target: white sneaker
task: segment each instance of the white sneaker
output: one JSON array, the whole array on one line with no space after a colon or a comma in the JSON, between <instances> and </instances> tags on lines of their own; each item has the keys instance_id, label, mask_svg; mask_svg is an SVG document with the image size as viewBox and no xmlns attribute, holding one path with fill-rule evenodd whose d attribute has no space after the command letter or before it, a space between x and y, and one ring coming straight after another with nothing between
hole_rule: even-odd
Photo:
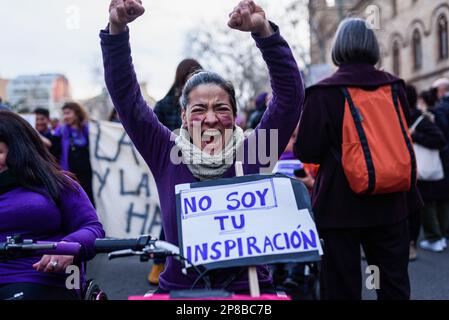
<instances>
[{"instance_id":1,"label":"white sneaker","mask_svg":"<svg viewBox=\"0 0 449 320\"><path fill-rule=\"evenodd\" d=\"M440 241L441 243L441 247L442 245L443 250L447 249L448 245L447 243L447 239L446 238L442 238Z\"/></svg>"},{"instance_id":2,"label":"white sneaker","mask_svg":"<svg viewBox=\"0 0 449 320\"><path fill-rule=\"evenodd\" d=\"M443 244L441 240L435 242L431 242L427 240L425 240L420 242L420 247L424 250L426 250L434 252L443 252L444 250Z\"/></svg>"}]
</instances>

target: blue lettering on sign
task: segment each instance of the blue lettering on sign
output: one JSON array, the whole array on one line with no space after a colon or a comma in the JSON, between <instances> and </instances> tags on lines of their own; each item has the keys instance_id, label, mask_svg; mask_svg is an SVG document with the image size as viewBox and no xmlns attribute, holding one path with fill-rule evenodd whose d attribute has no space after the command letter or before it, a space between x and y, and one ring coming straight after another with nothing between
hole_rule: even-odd
<instances>
[{"instance_id":1,"label":"blue lettering on sign","mask_svg":"<svg viewBox=\"0 0 449 320\"><path fill-rule=\"evenodd\" d=\"M289 249L290 249L289 235L286 233L282 234L284 235L284 239L286 244L286 248Z\"/></svg>"},{"instance_id":2,"label":"blue lettering on sign","mask_svg":"<svg viewBox=\"0 0 449 320\"><path fill-rule=\"evenodd\" d=\"M188 198L184 198L184 206L185 210L184 211L186 215L190 213L188 209L190 209L191 213L195 213L198 211L197 208L197 204L196 197L190 197L190 202ZM208 196L203 196L198 202L198 206L200 210L204 212L205 211L209 210L212 205L212 199Z\"/></svg>"},{"instance_id":3,"label":"blue lettering on sign","mask_svg":"<svg viewBox=\"0 0 449 320\"><path fill-rule=\"evenodd\" d=\"M277 249L275 250L285 250L285 247L280 247L278 244L277 239L283 235L281 234L276 234L273 239L273 243L275 248Z\"/></svg>"},{"instance_id":4,"label":"blue lettering on sign","mask_svg":"<svg viewBox=\"0 0 449 320\"><path fill-rule=\"evenodd\" d=\"M245 238L230 239L225 241L216 241L212 243L207 243L197 244L193 246L187 246L186 251L186 256L193 264L209 261L211 262L235 256L239 258L259 255L262 254L281 254L290 248L307 251L310 249L318 249L317 236L315 230L308 230L309 234L299 230L301 226L291 232L279 233L272 236L266 236L262 238L257 238L253 236Z\"/></svg>"},{"instance_id":5,"label":"blue lettering on sign","mask_svg":"<svg viewBox=\"0 0 449 320\"><path fill-rule=\"evenodd\" d=\"M195 261L199 261L199 257L198 257L200 254L202 261L207 260L207 253L208 245L209 244L205 243L201 246L195 246Z\"/></svg>"},{"instance_id":6,"label":"blue lettering on sign","mask_svg":"<svg viewBox=\"0 0 449 320\"><path fill-rule=\"evenodd\" d=\"M256 199L255 195L251 192L246 192L242 197L242 203L245 208L250 208L254 207L255 203L256 203ZM249 203L248 200L248 195L249 197Z\"/></svg>"},{"instance_id":7,"label":"blue lettering on sign","mask_svg":"<svg viewBox=\"0 0 449 320\"><path fill-rule=\"evenodd\" d=\"M267 235L265 238L264 249L264 253L266 253L268 248L269 247L273 253L274 249L273 245L269 237Z\"/></svg>"},{"instance_id":8,"label":"blue lettering on sign","mask_svg":"<svg viewBox=\"0 0 449 320\"><path fill-rule=\"evenodd\" d=\"M231 240L226 240L225 243L225 257L229 257L230 255L230 253L232 249L236 248L237 245L235 241Z\"/></svg>"},{"instance_id":9,"label":"blue lettering on sign","mask_svg":"<svg viewBox=\"0 0 449 320\"><path fill-rule=\"evenodd\" d=\"M241 209L241 207L248 209L256 207L256 205L262 207L266 206L266 196L269 190L270 189L266 188L262 191L250 192L245 192L239 200L239 192L233 192L227 195L226 199L228 202L227 209L233 211Z\"/></svg>"},{"instance_id":10,"label":"blue lettering on sign","mask_svg":"<svg viewBox=\"0 0 449 320\"><path fill-rule=\"evenodd\" d=\"M295 231L293 231L290 237L290 241L292 245L293 248L297 249L301 247L302 241L299 232Z\"/></svg>"},{"instance_id":11,"label":"blue lettering on sign","mask_svg":"<svg viewBox=\"0 0 449 320\"><path fill-rule=\"evenodd\" d=\"M252 253L252 249L258 253L260 254L261 252L261 250L255 245L257 241L258 240L254 237L250 237L246 239L248 240L247 241L248 253L250 255L254 254Z\"/></svg>"},{"instance_id":12,"label":"blue lettering on sign","mask_svg":"<svg viewBox=\"0 0 449 320\"><path fill-rule=\"evenodd\" d=\"M261 206L265 206L266 205L266 201L265 199L268 192L268 188L264 189L263 193L259 192L261 191L256 191L256 193L259 197L261 202Z\"/></svg>"},{"instance_id":13,"label":"blue lettering on sign","mask_svg":"<svg viewBox=\"0 0 449 320\"><path fill-rule=\"evenodd\" d=\"M205 196L201 198L199 202L199 206L202 211L206 211L211 208L212 202L212 201L210 197L209 196ZM206 205L204 205L204 202L206 202Z\"/></svg>"},{"instance_id":14,"label":"blue lettering on sign","mask_svg":"<svg viewBox=\"0 0 449 320\"><path fill-rule=\"evenodd\" d=\"M232 222L234 229L243 229L245 226L245 217L244 215L240 215L240 224L237 224L236 219L236 217L234 216L231 217Z\"/></svg>"},{"instance_id":15,"label":"blue lettering on sign","mask_svg":"<svg viewBox=\"0 0 449 320\"><path fill-rule=\"evenodd\" d=\"M230 216L218 216L213 218L215 219L213 220L218 220L220 223L220 230L222 231L226 230L225 229L224 221L230 218L228 217Z\"/></svg>"},{"instance_id":16,"label":"blue lettering on sign","mask_svg":"<svg viewBox=\"0 0 449 320\"><path fill-rule=\"evenodd\" d=\"M312 248L317 248L317 241L315 232L312 230L310 230L310 234L311 238L308 238L306 234L303 232L301 232L302 239L304 243L304 249L307 251L310 245Z\"/></svg>"},{"instance_id":17,"label":"blue lettering on sign","mask_svg":"<svg viewBox=\"0 0 449 320\"><path fill-rule=\"evenodd\" d=\"M189 214L188 210L188 206L192 212L193 213L197 211L196 206L196 198L192 196L191 201L190 203L188 198L184 198L184 203L185 213L186 215Z\"/></svg>"},{"instance_id":18,"label":"blue lettering on sign","mask_svg":"<svg viewBox=\"0 0 449 320\"><path fill-rule=\"evenodd\" d=\"M234 203L235 201L235 205L233 206L229 204L227 207L228 210L237 210L240 206L240 202L236 199L232 199L229 197L236 195L238 195L238 192L232 192L234 193L230 193L226 198L228 201L229 202L233 201Z\"/></svg>"},{"instance_id":19,"label":"blue lettering on sign","mask_svg":"<svg viewBox=\"0 0 449 320\"><path fill-rule=\"evenodd\" d=\"M210 256L212 257L209 257L213 260L217 260L221 258L221 251L216 247L221 246L222 243L220 242L216 242L212 244L211 249L214 253L215 254Z\"/></svg>"},{"instance_id":20,"label":"blue lettering on sign","mask_svg":"<svg viewBox=\"0 0 449 320\"><path fill-rule=\"evenodd\" d=\"M243 247L242 238L238 238L237 240L238 248L238 256L241 257L243 256Z\"/></svg>"},{"instance_id":21,"label":"blue lettering on sign","mask_svg":"<svg viewBox=\"0 0 449 320\"><path fill-rule=\"evenodd\" d=\"M236 216L232 216L231 218L232 226L234 230L240 230L244 229L245 225L245 217L243 214L239 216L239 223ZM229 219L229 216L218 216L213 218L215 219L213 220L219 221L221 231L226 231L225 221Z\"/></svg>"},{"instance_id":22,"label":"blue lettering on sign","mask_svg":"<svg viewBox=\"0 0 449 320\"><path fill-rule=\"evenodd\" d=\"M221 215L223 216L236 211L247 211L266 210L278 207L276 194L272 178L271 181L261 182L260 181L242 184L241 187L246 189L240 190L239 186L228 185L196 189L187 189L181 191L181 213L183 219L195 218L207 215ZM227 225L228 221L217 219L221 227L221 231L225 231L225 229L230 229L232 225ZM234 227L234 229L243 230L243 227ZM233 216L229 214L229 219ZM237 220L232 221L238 223Z\"/></svg>"},{"instance_id":23,"label":"blue lettering on sign","mask_svg":"<svg viewBox=\"0 0 449 320\"><path fill-rule=\"evenodd\" d=\"M186 257L189 262L192 262L192 247L190 246L189 245L186 249Z\"/></svg>"}]
</instances>

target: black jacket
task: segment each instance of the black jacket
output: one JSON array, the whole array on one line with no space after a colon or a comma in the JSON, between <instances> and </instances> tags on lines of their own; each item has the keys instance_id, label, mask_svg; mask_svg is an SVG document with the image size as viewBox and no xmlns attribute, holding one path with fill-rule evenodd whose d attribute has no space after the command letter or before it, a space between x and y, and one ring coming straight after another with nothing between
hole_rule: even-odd
<instances>
[{"instance_id":1,"label":"black jacket","mask_svg":"<svg viewBox=\"0 0 449 320\"><path fill-rule=\"evenodd\" d=\"M440 129L429 117L425 117L419 124L416 128L412 136L413 141L427 148L432 149L442 150L447 145L447 141L443 133ZM410 118L410 127L414 124L422 114L422 112L418 110L412 110Z\"/></svg>"},{"instance_id":2,"label":"black jacket","mask_svg":"<svg viewBox=\"0 0 449 320\"><path fill-rule=\"evenodd\" d=\"M445 177L443 180L435 182L425 182L419 181L418 185L423 197L426 202L432 201L449 200L449 97L446 97L431 111L435 117L435 125L429 120L423 121L417 129L417 135L413 135L414 141L426 147L434 149L439 149L445 172ZM415 115L416 119L420 116L419 115Z\"/></svg>"},{"instance_id":3,"label":"black jacket","mask_svg":"<svg viewBox=\"0 0 449 320\"><path fill-rule=\"evenodd\" d=\"M413 141L427 148L432 149L443 150L447 146L447 142L441 130L430 118L425 117L416 128L412 136ZM446 193L449 193L442 182L432 182L418 181L418 187L425 202L438 200L444 197ZM422 114L422 112L418 110L413 110L411 114L411 126L415 123ZM443 190L446 189L446 192Z\"/></svg>"},{"instance_id":4,"label":"black jacket","mask_svg":"<svg viewBox=\"0 0 449 320\"><path fill-rule=\"evenodd\" d=\"M181 108L177 100L173 90L171 90L163 99L156 104L154 111L158 118L161 123L165 126L171 131L174 131L181 128L182 123L181 112Z\"/></svg>"},{"instance_id":5,"label":"black jacket","mask_svg":"<svg viewBox=\"0 0 449 320\"><path fill-rule=\"evenodd\" d=\"M378 227L392 226L406 219L411 211L419 210L422 206L422 200L415 185L410 192L405 192L382 195L359 195L353 192L349 185L341 163L341 157L335 156L341 153L342 133L345 99L339 88L342 86L363 88L367 90L374 90L380 86L389 85L396 83L400 86L399 97L405 116L409 121L409 109L403 81L389 74L376 70L373 66L365 64L344 65L331 77L306 90L306 97L304 110L300 122L297 141L295 145L295 154L302 162L320 164L319 172L312 195L313 207L318 228L323 229L332 229Z\"/></svg>"}]
</instances>

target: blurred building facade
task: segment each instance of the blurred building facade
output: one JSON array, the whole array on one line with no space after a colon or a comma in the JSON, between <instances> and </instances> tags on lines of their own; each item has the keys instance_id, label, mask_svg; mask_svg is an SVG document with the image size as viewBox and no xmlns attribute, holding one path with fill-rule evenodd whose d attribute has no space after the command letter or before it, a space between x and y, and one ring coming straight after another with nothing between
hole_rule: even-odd
<instances>
[{"instance_id":1,"label":"blurred building facade","mask_svg":"<svg viewBox=\"0 0 449 320\"><path fill-rule=\"evenodd\" d=\"M4 103L5 102L7 101L7 90L8 80L6 79L1 79L0 77L0 97Z\"/></svg>"},{"instance_id":2,"label":"blurred building facade","mask_svg":"<svg viewBox=\"0 0 449 320\"><path fill-rule=\"evenodd\" d=\"M60 113L60 109L65 102L71 100L71 94L68 80L64 75L58 74L44 74L40 75L20 76L14 79L10 80L7 86L7 98L9 103L18 111L25 110L32 113L36 108L45 108L49 110L52 117L59 117Z\"/></svg>"},{"instance_id":3,"label":"blurred building facade","mask_svg":"<svg viewBox=\"0 0 449 320\"><path fill-rule=\"evenodd\" d=\"M365 18L374 28L379 39L381 50L381 58L380 67L404 79L421 90L429 89L433 81L444 76L449 77L449 34L448 30L449 12L449 0L309 0L311 36L311 57L312 65L332 65L331 50L333 37L342 18L352 16Z\"/></svg>"},{"instance_id":4,"label":"blurred building facade","mask_svg":"<svg viewBox=\"0 0 449 320\"><path fill-rule=\"evenodd\" d=\"M111 114L114 107L111 99L107 89L103 88L101 93L97 96L90 99L85 100L81 102L88 112L91 119L98 120L108 120ZM153 109L156 103L155 99L150 96L147 91L146 87L146 83L141 83L140 86L142 94L145 100Z\"/></svg>"}]
</instances>

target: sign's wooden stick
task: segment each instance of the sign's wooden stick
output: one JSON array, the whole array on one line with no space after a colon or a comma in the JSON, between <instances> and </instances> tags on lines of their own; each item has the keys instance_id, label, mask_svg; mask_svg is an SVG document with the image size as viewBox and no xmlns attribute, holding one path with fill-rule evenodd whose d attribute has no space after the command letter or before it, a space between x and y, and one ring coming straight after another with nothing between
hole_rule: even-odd
<instances>
[{"instance_id":1,"label":"sign's wooden stick","mask_svg":"<svg viewBox=\"0 0 449 320\"><path fill-rule=\"evenodd\" d=\"M248 270L248 275L250 291L251 297L260 297L260 290L258 278L257 271L256 267L249 267ZM235 166L236 176L239 177L244 176L243 167L243 163L240 161L236 161Z\"/></svg>"}]
</instances>

